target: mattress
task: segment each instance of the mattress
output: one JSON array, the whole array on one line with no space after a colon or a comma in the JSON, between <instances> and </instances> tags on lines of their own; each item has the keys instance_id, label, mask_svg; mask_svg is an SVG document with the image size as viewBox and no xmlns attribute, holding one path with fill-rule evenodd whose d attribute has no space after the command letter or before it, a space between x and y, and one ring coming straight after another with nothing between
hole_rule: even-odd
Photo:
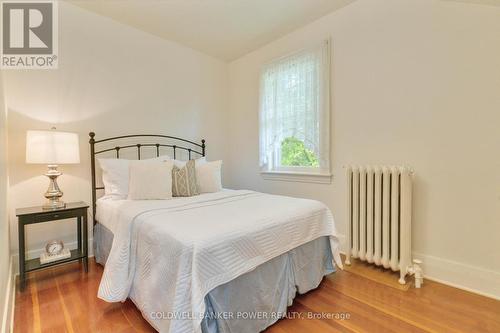
<instances>
[{"instance_id":1,"label":"mattress","mask_svg":"<svg viewBox=\"0 0 500 333\"><path fill-rule=\"evenodd\" d=\"M259 331L276 321L297 292L301 293L317 287L323 275L333 271L332 257L339 264L338 241L330 210L317 201L269 195L250 191L232 191L228 190L194 197L154 201L98 200L97 220L101 223L96 228L96 256L100 262L106 262L98 296L107 301L123 301L128 297L132 299L152 326L161 332L226 332ZM244 318L229 318L232 320L207 315L237 309L235 302L242 302L240 313L262 309L271 316L249 321ZM253 300L242 295L259 295L248 286L263 293Z\"/></svg>"}]
</instances>

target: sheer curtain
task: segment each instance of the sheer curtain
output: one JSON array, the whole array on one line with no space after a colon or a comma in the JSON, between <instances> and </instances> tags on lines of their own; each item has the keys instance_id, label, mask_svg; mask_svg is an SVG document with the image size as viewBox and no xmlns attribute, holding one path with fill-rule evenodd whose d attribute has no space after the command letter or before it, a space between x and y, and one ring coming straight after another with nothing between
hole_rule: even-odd
<instances>
[{"instance_id":1,"label":"sheer curtain","mask_svg":"<svg viewBox=\"0 0 500 333\"><path fill-rule=\"evenodd\" d=\"M264 67L261 74L260 127L260 165L262 170L267 171L280 169L279 153L282 141L289 137L294 137L304 142L305 147L314 152L319 162L320 167L310 171L325 173L329 173L329 42L325 40L322 44L279 59L268 64Z\"/></svg>"}]
</instances>

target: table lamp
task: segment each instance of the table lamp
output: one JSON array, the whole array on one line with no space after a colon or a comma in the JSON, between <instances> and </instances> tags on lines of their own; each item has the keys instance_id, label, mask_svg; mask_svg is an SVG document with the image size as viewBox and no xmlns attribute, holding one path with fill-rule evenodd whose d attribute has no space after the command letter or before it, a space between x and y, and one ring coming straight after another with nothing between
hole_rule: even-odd
<instances>
[{"instance_id":1,"label":"table lamp","mask_svg":"<svg viewBox=\"0 0 500 333\"><path fill-rule=\"evenodd\" d=\"M49 166L46 175L50 180L49 186L44 195L47 201L42 208L50 210L64 208L65 204L61 199L63 193L60 189L57 183L57 179L62 173L57 170L59 164L76 164L80 162L79 145L78 135L75 133L61 132L53 130L49 131L28 130L26 137L26 163L33 164L45 164Z\"/></svg>"}]
</instances>

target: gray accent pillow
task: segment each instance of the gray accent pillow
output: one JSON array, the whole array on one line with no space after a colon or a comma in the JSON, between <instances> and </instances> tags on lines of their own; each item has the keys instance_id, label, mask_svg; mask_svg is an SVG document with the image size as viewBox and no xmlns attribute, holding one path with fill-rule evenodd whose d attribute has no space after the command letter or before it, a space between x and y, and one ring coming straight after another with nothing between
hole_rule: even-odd
<instances>
[{"instance_id":1,"label":"gray accent pillow","mask_svg":"<svg viewBox=\"0 0 500 333\"><path fill-rule=\"evenodd\" d=\"M200 194L197 187L196 173L195 166L195 160L189 160L184 167L180 168L174 165L172 171L172 193L174 197L187 197L192 196Z\"/></svg>"}]
</instances>

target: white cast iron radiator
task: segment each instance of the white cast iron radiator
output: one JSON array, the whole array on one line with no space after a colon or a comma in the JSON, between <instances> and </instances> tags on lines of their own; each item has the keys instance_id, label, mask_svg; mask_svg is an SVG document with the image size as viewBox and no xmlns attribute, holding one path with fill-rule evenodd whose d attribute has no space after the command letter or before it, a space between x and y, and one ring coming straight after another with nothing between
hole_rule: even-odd
<instances>
[{"instance_id":1,"label":"white cast iron radiator","mask_svg":"<svg viewBox=\"0 0 500 333\"><path fill-rule=\"evenodd\" d=\"M370 263L400 272L399 283L405 284L405 276L409 273L413 273L411 250L412 179L412 170L406 167L390 166L347 166L346 170L347 174L347 203L348 231L347 239L350 243L346 255L346 264L349 265L351 256Z\"/></svg>"}]
</instances>

